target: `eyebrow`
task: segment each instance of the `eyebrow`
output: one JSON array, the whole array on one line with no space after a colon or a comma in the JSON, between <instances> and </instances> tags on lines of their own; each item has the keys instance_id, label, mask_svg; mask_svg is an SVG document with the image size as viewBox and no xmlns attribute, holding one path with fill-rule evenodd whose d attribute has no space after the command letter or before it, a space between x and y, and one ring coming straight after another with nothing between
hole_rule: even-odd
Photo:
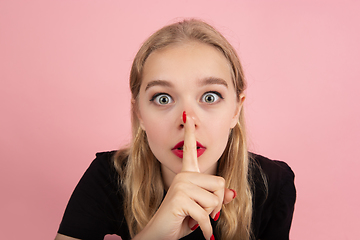
<instances>
[{"instance_id":1,"label":"eyebrow","mask_svg":"<svg viewBox=\"0 0 360 240\"><path fill-rule=\"evenodd\" d=\"M151 87L156 86L172 87L173 87L173 84L170 82L163 80L154 80L150 82L149 82L146 87L145 90L145 91Z\"/></svg>"},{"instance_id":2,"label":"eyebrow","mask_svg":"<svg viewBox=\"0 0 360 240\"><path fill-rule=\"evenodd\" d=\"M213 77L209 77L201 80L198 85L201 86L211 85L214 84L223 85L227 88L228 88L228 84L227 83L224 79ZM173 85L171 82L164 80L152 80L154 81L150 81L146 86L145 91L154 86L160 86L169 87L173 87Z\"/></svg>"},{"instance_id":3,"label":"eyebrow","mask_svg":"<svg viewBox=\"0 0 360 240\"><path fill-rule=\"evenodd\" d=\"M209 78L205 78L200 81L199 86L202 86L214 84L224 85L227 89L228 88L228 84L227 83L224 79L220 78L212 77L207 77Z\"/></svg>"}]
</instances>

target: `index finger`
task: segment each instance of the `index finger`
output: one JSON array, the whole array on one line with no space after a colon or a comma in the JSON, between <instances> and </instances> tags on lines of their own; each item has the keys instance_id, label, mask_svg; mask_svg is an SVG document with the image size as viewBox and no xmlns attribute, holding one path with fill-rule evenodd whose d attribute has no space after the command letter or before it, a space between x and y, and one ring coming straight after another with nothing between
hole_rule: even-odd
<instances>
[{"instance_id":1,"label":"index finger","mask_svg":"<svg viewBox=\"0 0 360 240\"><path fill-rule=\"evenodd\" d=\"M186 120L184 124L185 135L184 139L182 167L182 171L195 172L200 172L198 165L197 156L197 146L195 134L195 125L194 121L191 117L187 116L186 115Z\"/></svg>"}]
</instances>

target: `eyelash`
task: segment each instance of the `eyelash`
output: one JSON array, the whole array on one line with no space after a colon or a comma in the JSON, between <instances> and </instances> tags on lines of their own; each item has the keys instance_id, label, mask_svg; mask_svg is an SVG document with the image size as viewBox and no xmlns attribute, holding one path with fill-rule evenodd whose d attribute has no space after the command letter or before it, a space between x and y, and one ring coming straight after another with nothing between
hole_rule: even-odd
<instances>
[{"instance_id":1,"label":"eyelash","mask_svg":"<svg viewBox=\"0 0 360 240\"><path fill-rule=\"evenodd\" d=\"M211 91L207 92L202 95L202 100L204 97L205 96L208 94L213 94L217 95L220 99L224 99L220 93L216 91Z\"/></svg>"},{"instance_id":2,"label":"eyelash","mask_svg":"<svg viewBox=\"0 0 360 240\"><path fill-rule=\"evenodd\" d=\"M154 94L150 100L150 102L154 102L156 98L162 95L165 95L172 99L172 98L169 94L161 92L162 93L158 93Z\"/></svg>"},{"instance_id":3,"label":"eyelash","mask_svg":"<svg viewBox=\"0 0 360 240\"><path fill-rule=\"evenodd\" d=\"M150 102L155 102L155 99L160 96L163 95L164 95L168 96L171 100L172 98L169 94L162 92L161 93L157 93L152 96L150 100ZM203 99L205 95L206 96L208 94L213 94L217 95L220 99L224 99L222 95L219 92L215 91L208 91L210 92L206 92L202 95L201 99ZM164 105L166 105L165 103Z\"/></svg>"}]
</instances>

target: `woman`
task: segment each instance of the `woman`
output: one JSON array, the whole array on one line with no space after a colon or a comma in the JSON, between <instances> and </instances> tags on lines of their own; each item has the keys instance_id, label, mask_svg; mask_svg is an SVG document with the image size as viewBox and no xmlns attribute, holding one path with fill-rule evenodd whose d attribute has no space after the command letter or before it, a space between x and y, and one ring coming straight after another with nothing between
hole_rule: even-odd
<instances>
[{"instance_id":1,"label":"woman","mask_svg":"<svg viewBox=\"0 0 360 240\"><path fill-rule=\"evenodd\" d=\"M130 86L132 94L132 116L133 140L130 147L116 152L99 153L77 186L69 202L57 235L56 239L101 239L107 234L117 234L124 239L247 239L288 239L296 195L294 184L294 174L284 162L270 160L259 155L252 154L247 151L243 111L245 83L242 68L236 52L223 36L212 27L202 21L194 20L186 20L165 27L153 34L142 46L134 59L130 76Z\"/></svg>"}]
</instances>

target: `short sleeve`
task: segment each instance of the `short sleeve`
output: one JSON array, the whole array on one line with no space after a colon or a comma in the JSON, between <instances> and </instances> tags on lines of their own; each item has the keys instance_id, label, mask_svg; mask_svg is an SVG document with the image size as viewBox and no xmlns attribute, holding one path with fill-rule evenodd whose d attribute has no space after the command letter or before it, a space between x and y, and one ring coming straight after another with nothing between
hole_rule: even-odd
<instances>
[{"instance_id":1,"label":"short sleeve","mask_svg":"<svg viewBox=\"0 0 360 240\"><path fill-rule=\"evenodd\" d=\"M296 200L296 191L294 183L294 174L288 165L282 162L278 162L284 170L284 172L282 175L280 187L278 195L273 206L273 210L270 218L262 237L259 239L266 240L288 240L291 226L294 209L294 205Z\"/></svg>"},{"instance_id":2,"label":"short sleeve","mask_svg":"<svg viewBox=\"0 0 360 240\"><path fill-rule=\"evenodd\" d=\"M91 164L82 177L72 194L67 206L61 223L59 228L58 233L71 237L88 240L94 240L103 239L106 234L116 234L120 236L124 239L128 239L128 232L122 209L122 195L117 183L117 173L112 164L112 157L115 152L107 152L105 153L98 153L95 160Z\"/></svg>"},{"instance_id":3,"label":"short sleeve","mask_svg":"<svg viewBox=\"0 0 360 240\"><path fill-rule=\"evenodd\" d=\"M288 240L290 231L296 198L296 191L294 181L295 176L292 170L285 162L279 161L271 160L260 155L252 154L257 167L253 170L253 178L255 183L254 188L254 201L253 224L253 230L256 239L267 240ZM266 180L264 185L264 179Z\"/></svg>"}]
</instances>

